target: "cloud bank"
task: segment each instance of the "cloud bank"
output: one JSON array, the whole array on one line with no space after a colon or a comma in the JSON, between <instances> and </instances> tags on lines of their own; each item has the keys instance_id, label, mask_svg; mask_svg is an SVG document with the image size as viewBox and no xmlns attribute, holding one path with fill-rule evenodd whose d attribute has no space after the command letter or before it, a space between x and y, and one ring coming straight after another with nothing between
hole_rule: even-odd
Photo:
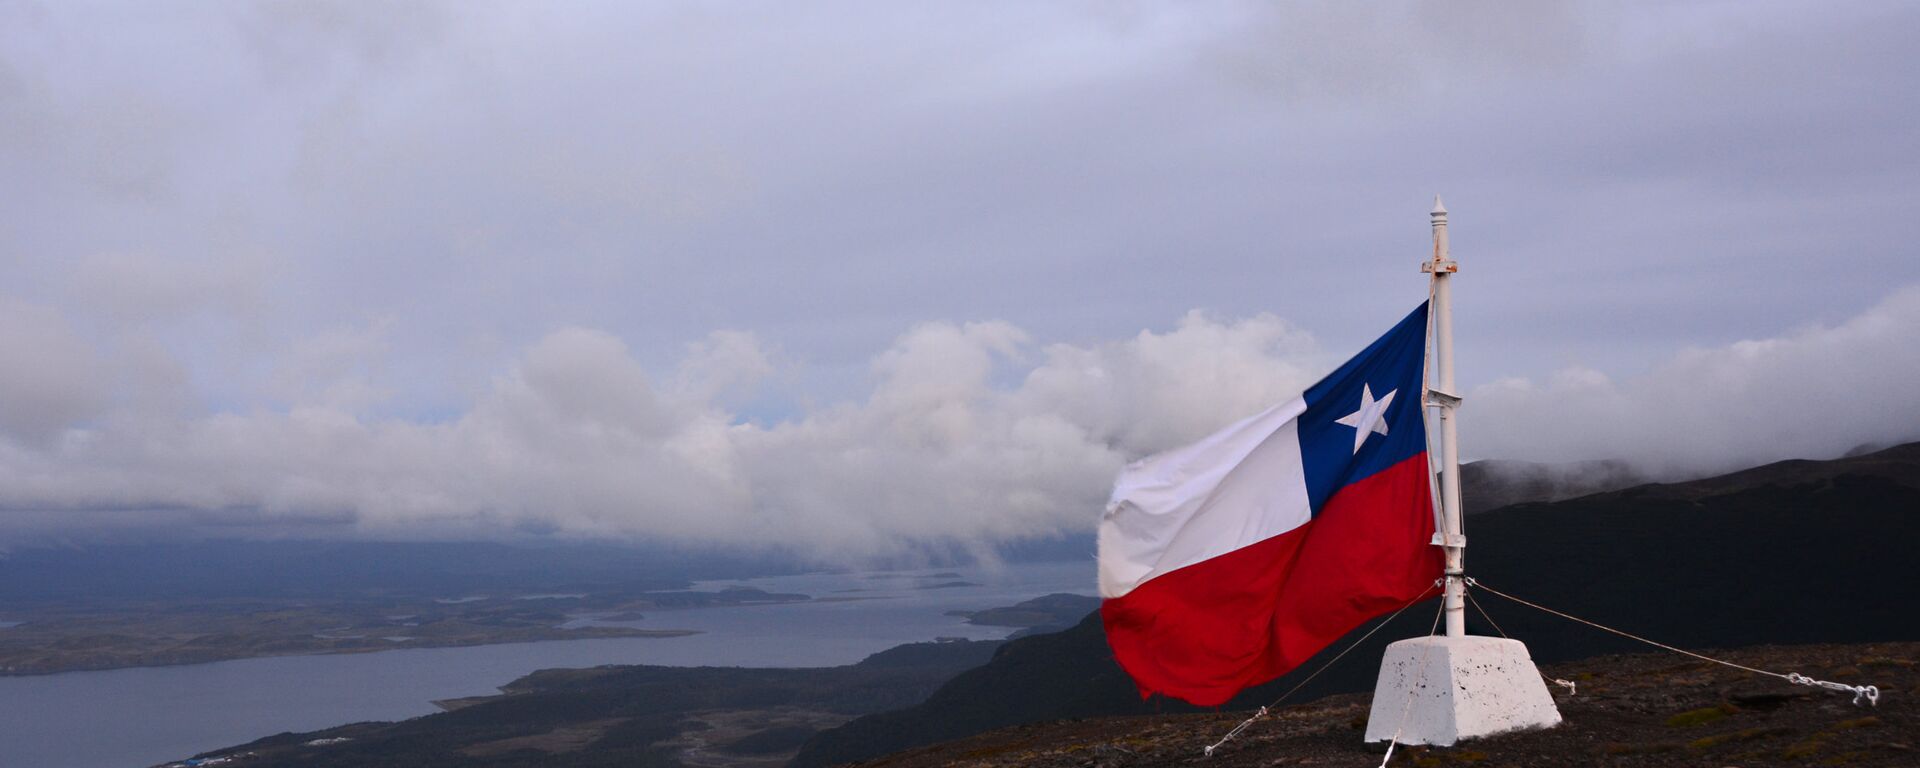
<instances>
[{"instance_id":1,"label":"cloud bank","mask_svg":"<svg viewBox=\"0 0 1920 768\"><path fill-rule=\"evenodd\" d=\"M150 519L251 533L303 532L410 538L547 536L666 541L782 549L821 559L879 556L926 544L968 546L1088 530L1122 463L1178 444L1304 389L1339 358L1305 331L1270 314L1231 320L1191 312L1168 329L1095 344L1041 343L1007 322L929 323L913 327L870 360L866 395L762 424L728 406L782 385L780 355L745 332L717 332L689 346L671 370L648 371L621 338L579 326L556 330L523 350L458 413L437 421L366 415L382 347L348 332L330 334L289 359L309 373L312 358L352 358L283 409L187 414L165 401L135 397L147 381L124 378L118 387L87 387L113 368L45 309L14 306L0 351L41 354L48 365L0 380L0 502L15 532L113 527ZM1618 380L1573 368L1542 381L1509 378L1472 390L1462 425L1467 452L1477 456L1547 460L1625 458L1657 470L1695 472L1787 457L1834 455L1860 443L1920 437L1920 400L1902 385L1920 376L1920 287L1913 286L1839 325L1684 353L1640 376ZM120 365L135 377L167 367Z\"/></svg>"},{"instance_id":2,"label":"cloud bank","mask_svg":"<svg viewBox=\"0 0 1920 768\"><path fill-rule=\"evenodd\" d=\"M133 399L143 381L104 394L62 384L99 378L86 364L61 361L29 375L0 380L0 501L18 525L49 524L68 529L139 521L143 510L208 526L341 530L361 535L415 537L545 535L787 547L816 556L888 554L913 543L995 541L1081 529L1123 460L1183 440L1305 386L1320 363L1310 336L1269 315L1224 322L1194 312L1170 330L1092 346L1040 345L1006 322L928 323L909 330L871 361L871 389L863 400L833 404L769 424L748 422L723 404L776 378L775 355L748 333L719 331L692 345L672 371L648 372L622 340L603 331L576 327L558 329L525 349L463 412L439 422L365 416L382 347L344 331L326 334L285 354L286 366L307 384L285 390L298 400L283 408L184 416ZM12 314L40 321L12 324L7 351L65 350L67 359L98 359L41 309L16 308ZM319 376L316 360L331 361L338 376Z\"/></svg>"},{"instance_id":3,"label":"cloud bank","mask_svg":"<svg viewBox=\"0 0 1920 768\"><path fill-rule=\"evenodd\" d=\"M1842 324L1810 327L1777 337L1741 341L1721 347L1688 349L1641 375L1617 379L1590 368L1568 368L1541 382L1513 377L1474 388L1466 416L1474 431L1472 450L1488 456L1556 461L1618 457L1663 474L1694 474L1732 469L1784 458L1831 458L1856 448L1920 439L1920 392L1910 385L1920 373L1920 287L1908 287Z\"/></svg>"}]
</instances>

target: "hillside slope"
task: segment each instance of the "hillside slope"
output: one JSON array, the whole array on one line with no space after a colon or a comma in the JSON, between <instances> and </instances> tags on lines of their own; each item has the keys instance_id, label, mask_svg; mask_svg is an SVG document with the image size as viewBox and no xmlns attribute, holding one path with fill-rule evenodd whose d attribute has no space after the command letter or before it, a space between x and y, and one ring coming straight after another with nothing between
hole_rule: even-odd
<instances>
[{"instance_id":1,"label":"hillside slope","mask_svg":"<svg viewBox=\"0 0 1920 768\"><path fill-rule=\"evenodd\" d=\"M1854 706L1849 695L1797 686L1667 654L1600 657L1544 667L1551 676L1578 680L1578 694L1554 693L1565 722L1549 730L1498 735L1446 748L1402 747L1394 752L1392 766L1513 766L1598 765L1640 768L1714 766L1909 766L1920 764L1920 710L1913 702L1920 689L1920 642L1860 645L1770 646L1725 652L1733 661L1762 667L1796 669L1819 677L1859 679L1884 688L1879 706ZM873 768L1146 768L1200 764L1225 768L1303 765L1370 766L1379 764L1384 745L1361 742L1370 702L1367 694L1348 694L1281 708L1202 760L1203 751L1247 716L1245 712L1121 717L1046 722L1010 727L959 740L896 753L863 765Z\"/></svg>"},{"instance_id":2,"label":"hillside slope","mask_svg":"<svg viewBox=\"0 0 1920 768\"><path fill-rule=\"evenodd\" d=\"M1476 515L1469 521L1469 573L1492 587L1683 647L1735 647L1774 643L1857 642L1920 639L1920 616L1902 590L1913 581L1909 564L1920 523L1920 445L1906 445L1863 456L1827 462L1788 462L1689 483L1644 486L1552 503L1521 504ZM989 664L959 675L917 707L860 718L809 740L792 765L808 768L864 759L1021 723L1067 718L1193 711L1177 701L1140 700L1109 652L1096 615L1067 632L1009 642ZM1641 646L1483 594L1479 601L1504 630L1526 641L1536 658L1546 662L1644 650ZM1432 602L1413 608L1298 695L1303 698L1370 688L1383 645L1394 639L1426 633L1434 608ZM1344 645L1344 641L1288 677L1245 693L1228 706L1243 709L1265 704ZM1470 616L1470 632L1497 633L1477 616Z\"/></svg>"}]
</instances>

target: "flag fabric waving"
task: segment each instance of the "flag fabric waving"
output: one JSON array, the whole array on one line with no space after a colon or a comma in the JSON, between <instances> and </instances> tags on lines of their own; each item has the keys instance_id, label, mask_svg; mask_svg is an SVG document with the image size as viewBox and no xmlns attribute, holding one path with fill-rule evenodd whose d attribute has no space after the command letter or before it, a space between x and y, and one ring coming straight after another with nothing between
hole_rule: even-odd
<instances>
[{"instance_id":1,"label":"flag fabric waving","mask_svg":"<svg viewBox=\"0 0 1920 768\"><path fill-rule=\"evenodd\" d=\"M1424 303L1387 333L1296 399L1231 425L1196 443L1137 461L1121 472L1098 532L1101 610L1109 645L1144 697L1158 692L1206 707L1225 702L1242 689L1280 677L1367 620L1400 607L1429 590L1443 571L1443 552L1431 542L1435 524L1422 402L1428 309Z\"/></svg>"}]
</instances>

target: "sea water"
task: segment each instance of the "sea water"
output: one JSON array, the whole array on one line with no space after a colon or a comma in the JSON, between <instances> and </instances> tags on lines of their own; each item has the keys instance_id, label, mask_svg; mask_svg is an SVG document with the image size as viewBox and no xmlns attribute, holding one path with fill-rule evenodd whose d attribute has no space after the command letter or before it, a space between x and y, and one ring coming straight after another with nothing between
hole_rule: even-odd
<instances>
[{"instance_id":1,"label":"sea water","mask_svg":"<svg viewBox=\"0 0 1920 768\"><path fill-rule=\"evenodd\" d=\"M286 731L309 731L357 721L400 719L435 713L434 700L491 694L507 682L540 668L627 664L793 667L843 665L896 645L945 637L999 639L1013 630L969 625L947 611L991 608L1054 592L1092 593L1093 570L1091 561L940 569L906 572L818 574L701 583L697 590L738 585L814 596L814 602L652 611L641 621L616 624L643 628L700 630L703 634L666 638L620 638L401 650L374 653L258 658L200 664L0 678L0 765L45 768L139 768Z\"/></svg>"}]
</instances>

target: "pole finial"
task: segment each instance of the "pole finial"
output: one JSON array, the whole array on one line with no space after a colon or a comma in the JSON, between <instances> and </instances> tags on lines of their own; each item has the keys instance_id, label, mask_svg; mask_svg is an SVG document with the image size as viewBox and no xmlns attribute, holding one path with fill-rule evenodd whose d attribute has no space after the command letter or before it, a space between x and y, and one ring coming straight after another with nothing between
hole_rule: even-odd
<instances>
[{"instance_id":1,"label":"pole finial","mask_svg":"<svg viewBox=\"0 0 1920 768\"><path fill-rule=\"evenodd\" d=\"M1436 193L1434 207L1430 213L1433 215L1443 215L1447 213L1447 211L1442 203L1441 196Z\"/></svg>"}]
</instances>

